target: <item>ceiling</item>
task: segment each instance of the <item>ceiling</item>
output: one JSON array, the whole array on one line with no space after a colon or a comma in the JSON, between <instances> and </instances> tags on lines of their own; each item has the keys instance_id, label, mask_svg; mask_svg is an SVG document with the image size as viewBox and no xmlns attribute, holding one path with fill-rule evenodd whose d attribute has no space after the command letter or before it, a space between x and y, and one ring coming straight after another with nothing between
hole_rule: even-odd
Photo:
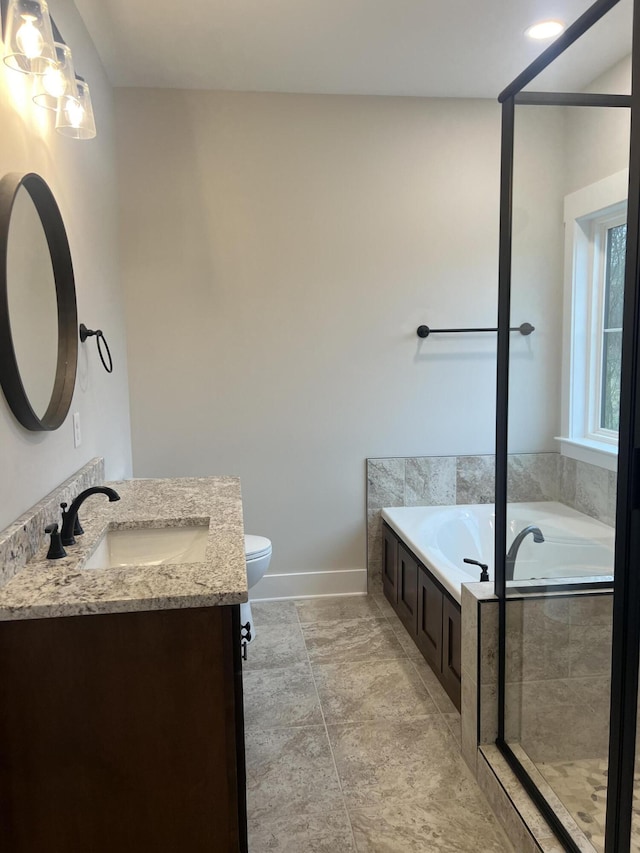
<instances>
[{"instance_id":1,"label":"ceiling","mask_svg":"<svg viewBox=\"0 0 640 853\"><path fill-rule=\"evenodd\" d=\"M75 0L114 86L128 86L310 93L494 98L547 44L529 41L523 34L527 25L552 17L570 23L590 6L589 0L191 0L185 3L156 0ZM578 90L631 51L631 0L624 0L544 78L544 89Z\"/></svg>"}]
</instances>

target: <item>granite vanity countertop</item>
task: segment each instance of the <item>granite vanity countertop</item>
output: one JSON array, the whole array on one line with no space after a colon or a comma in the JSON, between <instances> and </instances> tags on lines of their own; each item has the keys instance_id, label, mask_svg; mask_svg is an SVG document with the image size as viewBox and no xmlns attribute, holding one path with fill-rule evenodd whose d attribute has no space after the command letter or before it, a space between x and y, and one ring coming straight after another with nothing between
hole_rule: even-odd
<instances>
[{"instance_id":1,"label":"granite vanity countertop","mask_svg":"<svg viewBox=\"0 0 640 853\"><path fill-rule=\"evenodd\" d=\"M121 500L112 503L102 494L91 495L81 506L79 514L85 533L77 538L77 545L66 547L67 556L57 560L46 559L47 546L40 550L0 591L0 621L199 607L240 603L248 600L240 480L236 477L142 479L104 483L120 493ZM209 531L204 562L84 570L82 566L95 550L107 529L134 528L187 527L196 524L209 524Z\"/></svg>"}]
</instances>

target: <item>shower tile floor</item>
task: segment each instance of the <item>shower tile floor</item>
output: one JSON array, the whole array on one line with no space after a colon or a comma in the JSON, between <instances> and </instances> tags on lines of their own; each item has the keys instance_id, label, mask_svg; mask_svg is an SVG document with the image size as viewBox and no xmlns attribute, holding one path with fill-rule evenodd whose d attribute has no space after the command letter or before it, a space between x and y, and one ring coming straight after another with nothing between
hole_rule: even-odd
<instances>
[{"instance_id":1,"label":"shower tile floor","mask_svg":"<svg viewBox=\"0 0 640 853\"><path fill-rule=\"evenodd\" d=\"M481 850L485 853L506 853L513 850L460 754L460 716L383 596L356 597L258 603L252 604L256 632L244 668L249 853L464 853Z\"/></svg>"},{"instance_id":2,"label":"shower tile floor","mask_svg":"<svg viewBox=\"0 0 640 853\"><path fill-rule=\"evenodd\" d=\"M606 759L593 758L568 762L552 762L538 763L536 766L598 852L603 853L605 828L608 763ZM630 853L640 853L640 774L636 771L633 811L632 835Z\"/></svg>"}]
</instances>

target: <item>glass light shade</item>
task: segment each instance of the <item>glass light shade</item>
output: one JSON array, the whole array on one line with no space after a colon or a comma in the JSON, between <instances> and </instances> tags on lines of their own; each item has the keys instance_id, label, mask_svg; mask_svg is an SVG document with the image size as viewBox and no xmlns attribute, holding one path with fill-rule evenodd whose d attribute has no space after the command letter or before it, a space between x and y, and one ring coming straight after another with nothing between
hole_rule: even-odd
<instances>
[{"instance_id":1,"label":"glass light shade","mask_svg":"<svg viewBox=\"0 0 640 853\"><path fill-rule=\"evenodd\" d=\"M43 74L34 76L33 101L39 106L53 111L57 111L59 99L66 95L77 96L76 80L71 52L66 44L55 42L57 61L56 65L48 67Z\"/></svg>"},{"instance_id":2,"label":"glass light shade","mask_svg":"<svg viewBox=\"0 0 640 853\"><path fill-rule=\"evenodd\" d=\"M64 94L58 101L56 124L56 130L63 135L78 139L90 139L96 137L96 128L88 85L83 80L76 78L77 91L75 95Z\"/></svg>"},{"instance_id":3,"label":"glass light shade","mask_svg":"<svg viewBox=\"0 0 640 853\"><path fill-rule=\"evenodd\" d=\"M51 22L46 0L9 0L5 25L5 52L4 61L11 69L25 73L44 74L47 69L55 65L57 61Z\"/></svg>"}]
</instances>

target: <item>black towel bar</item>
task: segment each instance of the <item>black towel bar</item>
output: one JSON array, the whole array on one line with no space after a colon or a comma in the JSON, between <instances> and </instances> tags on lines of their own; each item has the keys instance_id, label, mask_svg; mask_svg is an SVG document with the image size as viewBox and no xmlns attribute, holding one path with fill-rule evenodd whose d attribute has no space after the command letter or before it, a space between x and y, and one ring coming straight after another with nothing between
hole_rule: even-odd
<instances>
[{"instance_id":1,"label":"black towel bar","mask_svg":"<svg viewBox=\"0 0 640 853\"><path fill-rule=\"evenodd\" d=\"M432 329L426 325L420 325L417 330L418 337L423 338L427 338L430 334L449 333L471 333L498 332L497 328L454 328ZM511 327L509 331L517 331L524 336L528 336L535 330L534 326L528 323L524 323L517 327Z\"/></svg>"}]
</instances>

